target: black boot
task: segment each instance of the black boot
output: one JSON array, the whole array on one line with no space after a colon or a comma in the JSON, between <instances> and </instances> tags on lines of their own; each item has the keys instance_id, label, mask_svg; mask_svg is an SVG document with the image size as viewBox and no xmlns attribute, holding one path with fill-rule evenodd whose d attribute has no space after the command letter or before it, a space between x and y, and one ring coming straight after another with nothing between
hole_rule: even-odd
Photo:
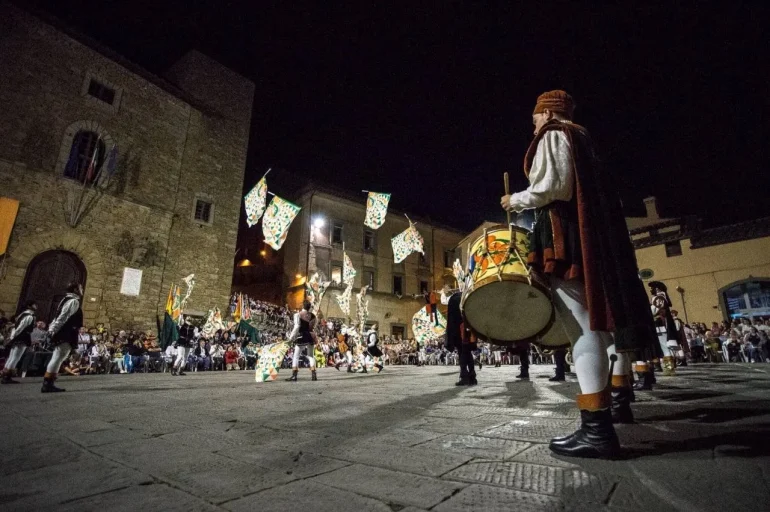
<instances>
[{"instance_id":1,"label":"black boot","mask_svg":"<svg viewBox=\"0 0 770 512\"><path fill-rule=\"evenodd\" d=\"M347 373L355 373L350 365L349 365L347 369Z\"/></svg>"},{"instance_id":2,"label":"black boot","mask_svg":"<svg viewBox=\"0 0 770 512\"><path fill-rule=\"evenodd\" d=\"M639 374L639 380L634 384L633 389L636 390L652 390L654 381L654 375L652 371L649 371Z\"/></svg>"},{"instance_id":3,"label":"black boot","mask_svg":"<svg viewBox=\"0 0 770 512\"><path fill-rule=\"evenodd\" d=\"M631 400L631 396L633 392L632 388L628 387L611 387L611 393L612 399L611 414L613 423L618 424L630 424L634 423L634 417L630 406Z\"/></svg>"},{"instance_id":4,"label":"black boot","mask_svg":"<svg viewBox=\"0 0 770 512\"><path fill-rule=\"evenodd\" d=\"M41 390L42 393L47 393L64 392L66 389L56 387L54 384L54 377L44 378L43 384Z\"/></svg>"},{"instance_id":5,"label":"black boot","mask_svg":"<svg viewBox=\"0 0 770 512\"><path fill-rule=\"evenodd\" d=\"M316 370L312 370L311 373L311 381L315 381L319 380L317 378Z\"/></svg>"},{"instance_id":6,"label":"black boot","mask_svg":"<svg viewBox=\"0 0 770 512\"><path fill-rule=\"evenodd\" d=\"M477 380L475 376L471 376L473 377L469 377L469 384L470 386L474 386L478 384Z\"/></svg>"},{"instance_id":7,"label":"black boot","mask_svg":"<svg viewBox=\"0 0 770 512\"><path fill-rule=\"evenodd\" d=\"M341 371L340 370L341 363L337 363L336 365L335 363L335 368L337 371Z\"/></svg>"},{"instance_id":8,"label":"black boot","mask_svg":"<svg viewBox=\"0 0 770 512\"><path fill-rule=\"evenodd\" d=\"M3 373L1 381L0 379L0 384L19 384L21 383L17 381L12 379L10 373Z\"/></svg>"},{"instance_id":9,"label":"black boot","mask_svg":"<svg viewBox=\"0 0 770 512\"><path fill-rule=\"evenodd\" d=\"M581 410L581 427L572 435L560 440L556 439L552 440L549 447L555 454L570 457L597 458L615 458L620 452L620 445L612 423L612 412L608 408L596 411Z\"/></svg>"},{"instance_id":10,"label":"black boot","mask_svg":"<svg viewBox=\"0 0 770 512\"><path fill-rule=\"evenodd\" d=\"M480 359L477 362L479 369L480 371L482 368L482 363Z\"/></svg>"},{"instance_id":11,"label":"black boot","mask_svg":"<svg viewBox=\"0 0 770 512\"><path fill-rule=\"evenodd\" d=\"M529 380L528 366L520 366L520 374L515 377L518 379L525 380Z\"/></svg>"},{"instance_id":12,"label":"black boot","mask_svg":"<svg viewBox=\"0 0 770 512\"><path fill-rule=\"evenodd\" d=\"M364 374L368 373L368 372L365 365L362 365L362 369L361 373L365 373Z\"/></svg>"},{"instance_id":13,"label":"black boot","mask_svg":"<svg viewBox=\"0 0 770 512\"><path fill-rule=\"evenodd\" d=\"M548 380L552 382L565 381L565 376L566 375L562 374L561 375L557 373L557 374L550 378Z\"/></svg>"},{"instance_id":14,"label":"black boot","mask_svg":"<svg viewBox=\"0 0 770 512\"><path fill-rule=\"evenodd\" d=\"M466 378L468 377L463 377L454 385L459 386L469 386L470 384L470 379Z\"/></svg>"},{"instance_id":15,"label":"black boot","mask_svg":"<svg viewBox=\"0 0 770 512\"><path fill-rule=\"evenodd\" d=\"M663 372L663 368L660 361L653 363L654 369L654 371L661 372Z\"/></svg>"},{"instance_id":16,"label":"black boot","mask_svg":"<svg viewBox=\"0 0 770 512\"><path fill-rule=\"evenodd\" d=\"M383 365L381 364L377 364L373 366L378 369L378 373L382 372L384 369Z\"/></svg>"},{"instance_id":17,"label":"black boot","mask_svg":"<svg viewBox=\"0 0 770 512\"><path fill-rule=\"evenodd\" d=\"M292 376L289 378L285 380L295 382L299 379L297 379L298 374L298 370L292 370Z\"/></svg>"}]
</instances>

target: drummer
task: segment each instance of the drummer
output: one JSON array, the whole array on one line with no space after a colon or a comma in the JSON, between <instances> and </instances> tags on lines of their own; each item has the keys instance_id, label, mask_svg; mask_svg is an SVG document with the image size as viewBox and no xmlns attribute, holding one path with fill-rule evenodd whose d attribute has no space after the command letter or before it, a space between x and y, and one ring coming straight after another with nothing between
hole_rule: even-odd
<instances>
[{"instance_id":1,"label":"drummer","mask_svg":"<svg viewBox=\"0 0 770 512\"><path fill-rule=\"evenodd\" d=\"M618 197L606 174L599 168L587 129L571 122L575 106L571 95L557 89L539 96L533 113L534 137L524 158L524 172L530 184L527 189L501 198L501 207L510 211L535 210L535 221L530 241L528 261L534 271L549 278L554 295L555 306L562 316L572 315L580 328L572 337L574 365L581 391L577 398L583 424L574 434L551 440L550 449L558 454L567 456L612 458L618 455L620 448L614 428L611 409L613 403L608 385L609 364L606 350L613 331L618 357L613 373L613 384L622 391L617 407L628 407L631 392L628 377L630 366L629 353L646 347L655 340L650 312Z\"/></svg>"}]
</instances>

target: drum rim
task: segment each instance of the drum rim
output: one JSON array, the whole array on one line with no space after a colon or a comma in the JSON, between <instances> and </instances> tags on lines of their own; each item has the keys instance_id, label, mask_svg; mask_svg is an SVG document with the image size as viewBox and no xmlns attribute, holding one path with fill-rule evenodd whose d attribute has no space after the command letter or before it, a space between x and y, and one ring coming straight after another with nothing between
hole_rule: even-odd
<instances>
[{"instance_id":1,"label":"drum rim","mask_svg":"<svg viewBox=\"0 0 770 512\"><path fill-rule=\"evenodd\" d=\"M477 336L491 343L507 345L524 342L536 342L537 337L544 333L551 328L555 321L555 308L553 304L552 293L550 289L538 280L534 279L530 280L525 276L517 274L507 274L509 275L490 276L474 284L473 292L493 282L512 281L525 283L541 291L550 301L552 306L549 320L545 327L529 338L508 341L489 338L485 335L477 331L470 323L466 317L464 307L461 308L462 316L466 326ZM462 300L463 307L466 300ZM537 344L542 345L542 343Z\"/></svg>"}]
</instances>

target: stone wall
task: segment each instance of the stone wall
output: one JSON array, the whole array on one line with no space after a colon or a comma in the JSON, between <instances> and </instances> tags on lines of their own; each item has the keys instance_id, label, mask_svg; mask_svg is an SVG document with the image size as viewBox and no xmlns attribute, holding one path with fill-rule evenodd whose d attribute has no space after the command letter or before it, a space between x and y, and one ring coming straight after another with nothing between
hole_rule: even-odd
<instances>
[{"instance_id":1,"label":"stone wall","mask_svg":"<svg viewBox=\"0 0 770 512\"><path fill-rule=\"evenodd\" d=\"M100 48L76 40L14 6L0 2L0 132L0 194L21 200L20 209L6 258L7 274L0 277L0 309L15 312L28 264L34 256L49 249L66 249L78 255L86 266L87 276L84 309L86 323L102 322L114 328L154 328L156 313L162 310L170 283L181 284L182 277L195 272L198 281L188 308L203 311L213 306L226 307L230 290L253 91L251 83L196 52L175 68L183 76L185 66L211 67L206 73L192 72L199 79L193 96L172 83L143 71ZM65 218L68 202L80 192L79 184L62 176L74 134L82 127L99 133L109 150L114 143L118 151L117 172L111 184L77 226L71 227ZM226 116L216 109L227 104L227 90L218 90L219 81L207 86L205 76L227 74L238 102L239 116ZM138 298L119 294L124 267L140 268L143 272L142 288ZM105 104L86 94L91 76L117 90L114 105ZM213 202L214 214L211 226L195 222L193 216L195 196L202 196ZM210 106L206 102L207 90L211 95Z\"/></svg>"}]
</instances>

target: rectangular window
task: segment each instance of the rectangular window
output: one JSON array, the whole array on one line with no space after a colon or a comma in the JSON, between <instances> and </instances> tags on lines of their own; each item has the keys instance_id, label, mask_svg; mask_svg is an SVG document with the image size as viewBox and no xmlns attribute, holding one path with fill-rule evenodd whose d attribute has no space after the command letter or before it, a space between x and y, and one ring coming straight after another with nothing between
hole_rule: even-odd
<instances>
[{"instance_id":1,"label":"rectangular window","mask_svg":"<svg viewBox=\"0 0 770 512\"><path fill-rule=\"evenodd\" d=\"M405 327L401 325L392 325L391 328L391 335L394 337L400 337L403 341L403 339L405 335Z\"/></svg>"},{"instance_id":2,"label":"rectangular window","mask_svg":"<svg viewBox=\"0 0 770 512\"><path fill-rule=\"evenodd\" d=\"M342 266L340 265L335 264L331 266L331 279L334 283L338 284L342 283Z\"/></svg>"},{"instance_id":3,"label":"rectangular window","mask_svg":"<svg viewBox=\"0 0 770 512\"><path fill-rule=\"evenodd\" d=\"M375 236L374 231L366 229L364 231L363 247L364 251L370 252L375 250Z\"/></svg>"},{"instance_id":4,"label":"rectangular window","mask_svg":"<svg viewBox=\"0 0 770 512\"><path fill-rule=\"evenodd\" d=\"M331 240L331 244L343 244L343 224L335 222L332 227Z\"/></svg>"},{"instance_id":5,"label":"rectangular window","mask_svg":"<svg viewBox=\"0 0 770 512\"><path fill-rule=\"evenodd\" d=\"M677 240L677 241L665 243L666 256L669 257L679 256L683 254L682 253L681 241Z\"/></svg>"},{"instance_id":6,"label":"rectangular window","mask_svg":"<svg viewBox=\"0 0 770 512\"><path fill-rule=\"evenodd\" d=\"M364 271L363 276L362 285L368 285L370 290L373 291L375 290L375 281L374 272L372 271Z\"/></svg>"},{"instance_id":7,"label":"rectangular window","mask_svg":"<svg viewBox=\"0 0 770 512\"><path fill-rule=\"evenodd\" d=\"M110 105L114 104L115 96L115 90L97 81L98 80L91 79L89 83L88 90L88 94L93 97Z\"/></svg>"},{"instance_id":8,"label":"rectangular window","mask_svg":"<svg viewBox=\"0 0 770 512\"><path fill-rule=\"evenodd\" d=\"M445 250L444 253L444 264L445 268L452 268L454 261L454 251L452 250Z\"/></svg>"},{"instance_id":9,"label":"rectangular window","mask_svg":"<svg viewBox=\"0 0 770 512\"><path fill-rule=\"evenodd\" d=\"M397 295L403 295L403 276L393 276L393 293Z\"/></svg>"},{"instance_id":10,"label":"rectangular window","mask_svg":"<svg viewBox=\"0 0 770 512\"><path fill-rule=\"evenodd\" d=\"M428 281L420 281L420 286L419 293L422 293L429 292L429 285Z\"/></svg>"},{"instance_id":11,"label":"rectangular window","mask_svg":"<svg viewBox=\"0 0 770 512\"><path fill-rule=\"evenodd\" d=\"M213 205L211 202L201 199L196 199L195 204L194 216L194 220L203 223L207 224L211 224L212 220L212 215Z\"/></svg>"}]
</instances>

